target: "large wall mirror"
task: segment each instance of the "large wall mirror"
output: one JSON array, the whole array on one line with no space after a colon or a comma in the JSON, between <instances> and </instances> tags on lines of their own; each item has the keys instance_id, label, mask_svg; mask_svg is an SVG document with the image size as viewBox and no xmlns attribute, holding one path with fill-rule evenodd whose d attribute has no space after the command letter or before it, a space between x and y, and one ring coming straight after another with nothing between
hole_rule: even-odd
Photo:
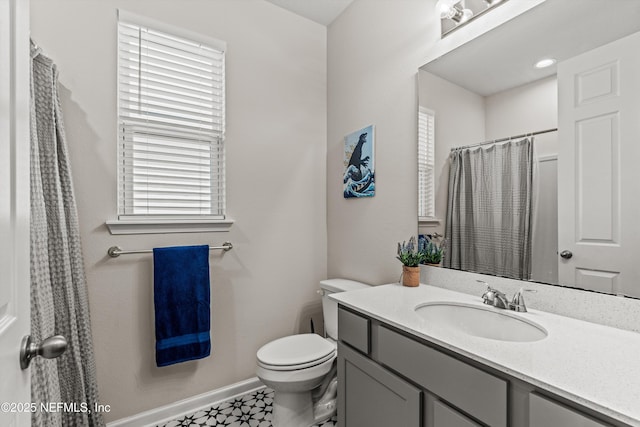
<instances>
[{"instance_id":1,"label":"large wall mirror","mask_svg":"<svg viewBox=\"0 0 640 427\"><path fill-rule=\"evenodd\" d=\"M433 177L425 180L419 191L431 191L431 201L421 200L420 234L445 237L447 246L444 267L640 298L640 83L640 0L546 0L524 13L424 65L419 71L419 92L421 137L433 137L434 151L420 157ZM536 62L549 57L557 61L547 68L535 68Z\"/></svg>"}]
</instances>

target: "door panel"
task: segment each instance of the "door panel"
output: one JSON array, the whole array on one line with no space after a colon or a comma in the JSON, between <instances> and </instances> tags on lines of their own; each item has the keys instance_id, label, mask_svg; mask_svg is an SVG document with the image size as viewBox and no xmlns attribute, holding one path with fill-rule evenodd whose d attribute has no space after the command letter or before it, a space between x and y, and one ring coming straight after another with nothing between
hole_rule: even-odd
<instances>
[{"instance_id":1,"label":"door panel","mask_svg":"<svg viewBox=\"0 0 640 427\"><path fill-rule=\"evenodd\" d=\"M640 297L640 270L634 257L640 249L640 203L637 195L640 176L637 160L640 156L640 144L636 144L640 133L639 119L640 112L640 60L640 33L636 33L558 64L559 111L558 208L558 252L570 251L574 256L558 259L559 283L581 288Z\"/></svg>"},{"instance_id":2,"label":"door panel","mask_svg":"<svg viewBox=\"0 0 640 427\"><path fill-rule=\"evenodd\" d=\"M618 155L619 149L619 118L618 113L585 119L576 122L576 149L577 183L576 205L577 243L587 243L619 245L619 229L620 223L619 200L620 184L617 172L620 168Z\"/></svg>"},{"instance_id":3,"label":"door panel","mask_svg":"<svg viewBox=\"0 0 640 427\"><path fill-rule=\"evenodd\" d=\"M0 410L0 426L30 426L30 412L22 406L30 401L29 370L20 370L19 353L22 337L29 333L30 320L29 237L29 153L30 149L29 128L29 33L28 0L0 0L0 243L0 378L0 403L5 403Z\"/></svg>"},{"instance_id":4,"label":"door panel","mask_svg":"<svg viewBox=\"0 0 640 427\"><path fill-rule=\"evenodd\" d=\"M29 426L31 418L29 410L23 406L30 401L29 371L20 369L19 357L21 338L29 333L29 149L29 8L29 2L21 0L0 0L0 243L0 321L0 401L3 405L0 411L0 426Z\"/></svg>"}]
</instances>

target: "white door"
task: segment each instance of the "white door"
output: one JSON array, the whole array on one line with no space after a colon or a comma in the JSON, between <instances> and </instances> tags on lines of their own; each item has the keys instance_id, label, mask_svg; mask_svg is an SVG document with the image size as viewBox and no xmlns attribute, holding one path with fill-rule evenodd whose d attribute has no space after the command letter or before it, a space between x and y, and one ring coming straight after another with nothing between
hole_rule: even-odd
<instances>
[{"instance_id":1,"label":"white door","mask_svg":"<svg viewBox=\"0 0 640 427\"><path fill-rule=\"evenodd\" d=\"M21 370L19 360L20 345L23 337L29 333L30 315L29 213L30 209L29 162L29 75L29 2L24 0L0 0L0 379L0 426L30 426L30 414L25 406L30 400L29 369Z\"/></svg>"},{"instance_id":2,"label":"white door","mask_svg":"<svg viewBox=\"0 0 640 427\"><path fill-rule=\"evenodd\" d=\"M640 297L640 181L640 54L640 32L558 64L559 109L558 211L559 219L559 283L581 288Z\"/></svg>"}]
</instances>

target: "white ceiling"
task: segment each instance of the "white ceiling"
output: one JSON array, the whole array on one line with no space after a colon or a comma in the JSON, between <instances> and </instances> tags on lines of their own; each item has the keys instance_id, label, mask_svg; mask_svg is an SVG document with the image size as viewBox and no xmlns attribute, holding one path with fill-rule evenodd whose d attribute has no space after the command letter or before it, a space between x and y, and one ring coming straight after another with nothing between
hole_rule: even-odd
<instances>
[{"instance_id":1,"label":"white ceiling","mask_svg":"<svg viewBox=\"0 0 640 427\"><path fill-rule=\"evenodd\" d=\"M603 0L548 0L529 11L428 63L421 68L476 93L485 96L506 90L556 73L556 66L536 70L532 65L541 58L555 58L559 62L636 32L640 30L640 0L606 0L607 6L615 5L615 7L603 7Z\"/></svg>"},{"instance_id":2,"label":"white ceiling","mask_svg":"<svg viewBox=\"0 0 640 427\"><path fill-rule=\"evenodd\" d=\"M266 0L272 3L299 15L307 18L326 26L330 25L349 5L354 0Z\"/></svg>"}]
</instances>

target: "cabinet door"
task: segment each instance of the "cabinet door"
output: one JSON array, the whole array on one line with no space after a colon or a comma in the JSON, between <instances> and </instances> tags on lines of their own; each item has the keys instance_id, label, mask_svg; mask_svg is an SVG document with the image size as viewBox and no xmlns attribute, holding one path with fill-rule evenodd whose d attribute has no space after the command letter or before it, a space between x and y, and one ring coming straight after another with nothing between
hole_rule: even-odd
<instances>
[{"instance_id":1,"label":"cabinet door","mask_svg":"<svg viewBox=\"0 0 640 427\"><path fill-rule=\"evenodd\" d=\"M421 422L421 390L406 382L387 371L380 366L340 342L338 346L338 381L339 385L338 402L338 424L342 427L419 427Z\"/></svg>"},{"instance_id":2,"label":"cabinet door","mask_svg":"<svg viewBox=\"0 0 640 427\"><path fill-rule=\"evenodd\" d=\"M474 422L443 403L439 401L435 401L433 410L434 418L434 427L480 427L480 425Z\"/></svg>"},{"instance_id":3,"label":"cabinet door","mask_svg":"<svg viewBox=\"0 0 640 427\"><path fill-rule=\"evenodd\" d=\"M578 412L563 406L557 403L535 394L530 394L529 405L529 427L547 427L551 426L574 427L604 427L608 425L597 421L596 421Z\"/></svg>"}]
</instances>

